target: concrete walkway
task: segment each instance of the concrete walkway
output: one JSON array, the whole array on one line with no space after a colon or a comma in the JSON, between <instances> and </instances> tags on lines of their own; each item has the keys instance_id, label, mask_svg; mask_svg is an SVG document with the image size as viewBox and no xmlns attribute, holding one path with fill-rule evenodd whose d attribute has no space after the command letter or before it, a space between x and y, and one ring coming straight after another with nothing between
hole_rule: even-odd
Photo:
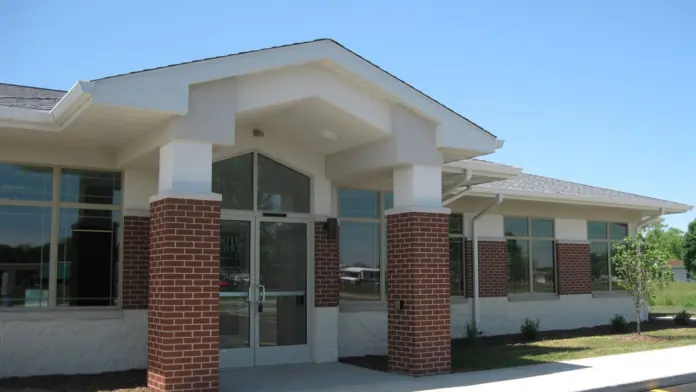
<instances>
[{"instance_id":1,"label":"concrete walkway","mask_svg":"<svg viewBox=\"0 0 696 392\"><path fill-rule=\"evenodd\" d=\"M504 369L415 378L374 371L338 363L311 365L290 365L229 370L221 372L221 392L321 391L332 392L356 391L365 392L494 392L504 391L567 392L602 390L607 391L642 391L661 386L696 382L696 345L683 347L563 362ZM667 384L650 384L654 379L669 379Z\"/></svg>"}]
</instances>

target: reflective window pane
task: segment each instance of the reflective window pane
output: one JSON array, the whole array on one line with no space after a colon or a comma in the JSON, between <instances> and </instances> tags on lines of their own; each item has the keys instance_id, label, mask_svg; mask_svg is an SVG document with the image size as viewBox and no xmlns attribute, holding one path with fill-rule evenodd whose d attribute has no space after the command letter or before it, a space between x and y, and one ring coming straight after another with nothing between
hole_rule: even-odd
<instances>
[{"instance_id":1,"label":"reflective window pane","mask_svg":"<svg viewBox=\"0 0 696 392\"><path fill-rule=\"evenodd\" d=\"M394 205L393 203L394 201L392 192L384 192L383 195L384 205L383 209L386 210L392 209Z\"/></svg>"},{"instance_id":2,"label":"reflective window pane","mask_svg":"<svg viewBox=\"0 0 696 392\"><path fill-rule=\"evenodd\" d=\"M60 208L58 255L57 297L57 306L109 306L116 305L118 286L118 271L120 216L118 211Z\"/></svg>"},{"instance_id":3,"label":"reflective window pane","mask_svg":"<svg viewBox=\"0 0 696 392\"><path fill-rule=\"evenodd\" d=\"M588 235L588 239L607 239L608 235L607 234L607 222L593 222L589 221L587 223Z\"/></svg>"},{"instance_id":4,"label":"reflective window pane","mask_svg":"<svg viewBox=\"0 0 696 392\"><path fill-rule=\"evenodd\" d=\"M259 211L280 212L310 213L310 178L298 172L259 154L258 159L258 194L257 207Z\"/></svg>"},{"instance_id":5,"label":"reflective window pane","mask_svg":"<svg viewBox=\"0 0 696 392\"><path fill-rule=\"evenodd\" d=\"M523 240L515 240L507 239L507 246L508 278L508 293L520 293L529 292L530 288L529 279L529 241Z\"/></svg>"},{"instance_id":6,"label":"reflective window pane","mask_svg":"<svg viewBox=\"0 0 696 392\"><path fill-rule=\"evenodd\" d=\"M46 207L0 206L0 307L48 307L48 300L51 208Z\"/></svg>"},{"instance_id":7,"label":"reflective window pane","mask_svg":"<svg viewBox=\"0 0 696 392\"><path fill-rule=\"evenodd\" d=\"M340 228L340 272L341 290L340 294L341 300L380 300L380 242L379 223L342 222Z\"/></svg>"},{"instance_id":8,"label":"reflective window pane","mask_svg":"<svg viewBox=\"0 0 696 392\"><path fill-rule=\"evenodd\" d=\"M465 294L464 290L463 245L463 238L450 238L449 242L450 260L450 290L452 296L464 296Z\"/></svg>"},{"instance_id":9,"label":"reflective window pane","mask_svg":"<svg viewBox=\"0 0 696 392\"><path fill-rule=\"evenodd\" d=\"M617 275L616 268L615 264L614 264L612 259L616 254L616 245L620 243L620 241L615 241L610 243L610 248L609 252L611 272L611 291L618 290L626 290L620 284L620 280Z\"/></svg>"},{"instance_id":10,"label":"reflective window pane","mask_svg":"<svg viewBox=\"0 0 696 392\"><path fill-rule=\"evenodd\" d=\"M554 242L549 240L536 240L532 242L533 268L533 292L544 292L551 293L555 292L554 250Z\"/></svg>"},{"instance_id":11,"label":"reflective window pane","mask_svg":"<svg viewBox=\"0 0 696 392\"><path fill-rule=\"evenodd\" d=\"M449 216L449 234L459 235L463 234L463 218L462 214L452 214L450 215Z\"/></svg>"},{"instance_id":12,"label":"reflective window pane","mask_svg":"<svg viewBox=\"0 0 696 392\"><path fill-rule=\"evenodd\" d=\"M591 285L592 291L604 291L609 290L609 272L608 268L609 264L609 257L608 242L590 242L590 248L591 252L590 256L591 264Z\"/></svg>"},{"instance_id":13,"label":"reflective window pane","mask_svg":"<svg viewBox=\"0 0 696 392\"><path fill-rule=\"evenodd\" d=\"M212 191L222 195L221 209L253 210L253 153L244 155L212 163Z\"/></svg>"},{"instance_id":14,"label":"reflective window pane","mask_svg":"<svg viewBox=\"0 0 696 392\"><path fill-rule=\"evenodd\" d=\"M611 240L621 240L625 239L628 235L628 228L627 224L615 223L611 223L610 226L610 230Z\"/></svg>"},{"instance_id":15,"label":"reflective window pane","mask_svg":"<svg viewBox=\"0 0 696 392\"><path fill-rule=\"evenodd\" d=\"M52 201L53 168L24 166L18 165L0 164L0 199L32 201Z\"/></svg>"},{"instance_id":16,"label":"reflective window pane","mask_svg":"<svg viewBox=\"0 0 696 392\"><path fill-rule=\"evenodd\" d=\"M375 191L358 190L348 189L338 189L338 199L339 217L361 218L373 218L378 219L380 215L379 208L379 193Z\"/></svg>"},{"instance_id":17,"label":"reflective window pane","mask_svg":"<svg viewBox=\"0 0 696 392\"><path fill-rule=\"evenodd\" d=\"M528 222L527 218L509 217L504 217L504 228L505 236L525 236L525 237L529 235L528 230Z\"/></svg>"},{"instance_id":18,"label":"reflective window pane","mask_svg":"<svg viewBox=\"0 0 696 392\"><path fill-rule=\"evenodd\" d=\"M553 219L531 219L531 235L534 237L539 237L554 238L554 223Z\"/></svg>"},{"instance_id":19,"label":"reflective window pane","mask_svg":"<svg viewBox=\"0 0 696 392\"><path fill-rule=\"evenodd\" d=\"M61 169L60 180L60 201L67 202L116 205L121 204L121 173L81 170L65 169Z\"/></svg>"},{"instance_id":20,"label":"reflective window pane","mask_svg":"<svg viewBox=\"0 0 696 392\"><path fill-rule=\"evenodd\" d=\"M251 310L248 296L250 281L251 243L251 221L244 221L221 220L220 233L220 320L220 349L251 347L250 325Z\"/></svg>"}]
</instances>

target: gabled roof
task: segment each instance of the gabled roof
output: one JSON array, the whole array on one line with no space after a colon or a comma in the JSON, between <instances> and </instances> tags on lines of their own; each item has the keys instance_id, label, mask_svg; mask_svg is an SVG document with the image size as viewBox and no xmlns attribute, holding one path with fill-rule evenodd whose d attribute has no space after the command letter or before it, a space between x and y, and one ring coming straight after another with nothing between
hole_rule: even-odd
<instances>
[{"instance_id":1,"label":"gabled roof","mask_svg":"<svg viewBox=\"0 0 696 392\"><path fill-rule=\"evenodd\" d=\"M27 86L0 83L0 106L27 109L40 110L47 111L52 109L66 93L66 91Z\"/></svg>"}]
</instances>

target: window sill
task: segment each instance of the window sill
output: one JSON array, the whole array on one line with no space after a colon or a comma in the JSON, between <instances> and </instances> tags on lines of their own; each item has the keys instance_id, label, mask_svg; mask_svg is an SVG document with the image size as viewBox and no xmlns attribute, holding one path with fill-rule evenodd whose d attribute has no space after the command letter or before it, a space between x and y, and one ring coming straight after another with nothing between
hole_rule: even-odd
<instances>
[{"instance_id":1,"label":"window sill","mask_svg":"<svg viewBox=\"0 0 696 392\"><path fill-rule=\"evenodd\" d=\"M631 295L629 292L625 291L600 291L598 292L593 292L592 294L592 298L613 298L630 297Z\"/></svg>"},{"instance_id":2,"label":"window sill","mask_svg":"<svg viewBox=\"0 0 696 392\"><path fill-rule=\"evenodd\" d=\"M561 298L557 294L553 293L522 293L518 294L508 294L508 302L524 302L545 301L549 301L558 300Z\"/></svg>"},{"instance_id":3,"label":"window sill","mask_svg":"<svg viewBox=\"0 0 696 392\"><path fill-rule=\"evenodd\" d=\"M118 308L87 308L83 309L67 308L54 308L52 309L0 309L0 321L43 321L66 320L91 320L118 319L123 317L123 311Z\"/></svg>"},{"instance_id":4,"label":"window sill","mask_svg":"<svg viewBox=\"0 0 696 392\"><path fill-rule=\"evenodd\" d=\"M387 306L386 302L382 301L347 301L339 303L339 311L344 313L380 311L381 312L387 310Z\"/></svg>"}]
</instances>

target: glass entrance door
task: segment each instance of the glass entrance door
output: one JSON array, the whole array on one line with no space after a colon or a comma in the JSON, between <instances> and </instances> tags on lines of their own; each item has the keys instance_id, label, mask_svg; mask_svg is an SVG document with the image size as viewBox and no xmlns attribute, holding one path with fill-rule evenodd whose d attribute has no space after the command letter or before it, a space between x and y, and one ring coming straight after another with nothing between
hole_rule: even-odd
<instances>
[{"instance_id":1,"label":"glass entrance door","mask_svg":"<svg viewBox=\"0 0 696 392\"><path fill-rule=\"evenodd\" d=\"M221 367L251 366L307 362L311 360L307 331L307 284L309 224L306 220L283 218L252 217L246 220L223 220L221 228L220 329L220 359Z\"/></svg>"}]
</instances>

